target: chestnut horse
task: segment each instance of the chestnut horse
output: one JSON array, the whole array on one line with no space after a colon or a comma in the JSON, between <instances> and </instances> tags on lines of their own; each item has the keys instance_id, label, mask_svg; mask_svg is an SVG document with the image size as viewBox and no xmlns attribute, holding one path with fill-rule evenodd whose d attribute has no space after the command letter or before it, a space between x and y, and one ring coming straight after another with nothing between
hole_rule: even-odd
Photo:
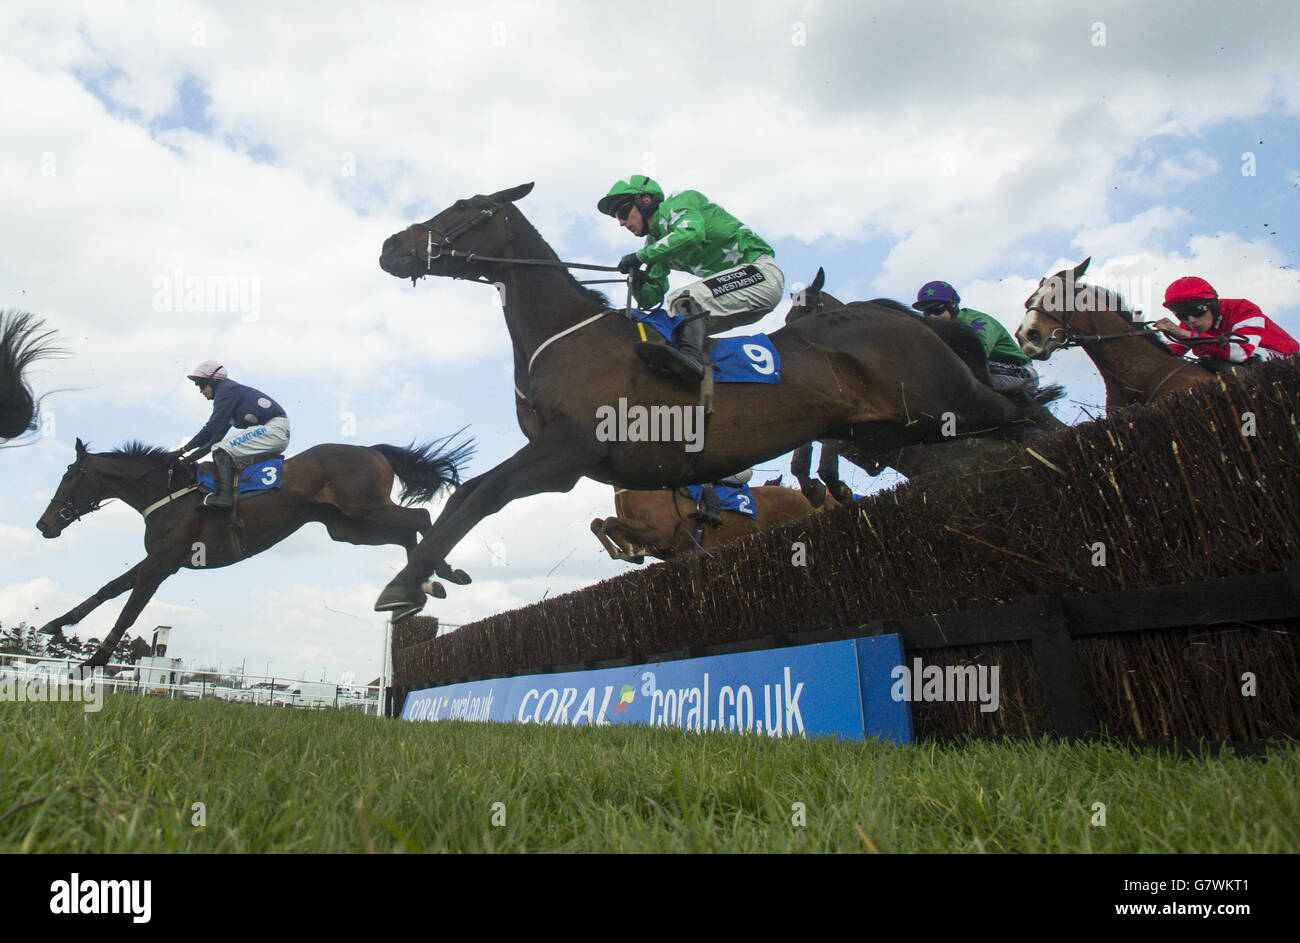
<instances>
[{"instance_id":1,"label":"chestnut horse","mask_svg":"<svg viewBox=\"0 0 1300 943\"><path fill-rule=\"evenodd\" d=\"M707 550L749 534L804 517L835 503L831 501L817 509L799 490L772 485L751 487L755 517L732 510L723 510L721 527L706 526L702 529L687 516L696 509L696 502L680 490L635 490L615 489L615 516L591 521L591 529L611 558L641 564L648 555L664 560L695 549Z\"/></svg>"},{"instance_id":2,"label":"chestnut horse","mask_svg":"<svg viewBox=\"0 0 1300 943\"><path fill-rule=\"evenodd\" d=\"M1015 336L1023 351L1034 360L1047 360L1055 350L1081 346L1099 370L1105 385L1108 410L1131 404L1148 404L1161 397L1215 379L1215 373L1170 351L1126 306L1121 296L1102 287L1077 283L1090 264L1090 257L1072 270L1064 270L1040 280L1037 290L1025 301L1026 315Z\"/></svg>"},{"instance_id":3,"label":"chestnut horse","mask_svg":"<svg viewBox=\"0 0 1300 943\"><path fill-rule=\"evenodd\" d=\"M875 449L943 439L945 428L959 432L997 431L1022 422L1030 411L985 387L931 329L887 306L868 304L807 317L769 335L781 361L779 384L718 384L705 443L611 436L605 418L612 410L698 411L698 392L648 369L634 353L638 328L597 293L580 286L514 203L533 189L529 184L460 200L426 222L411 225L385 240L379 263L390 275L414 280L427 275L476 279L499 290L513 350L517 419L529 442L511 458L457 490L405 566L382 592L374 607L398 622L424 607L423 583L475 524L517 499L540 493L569 491L582 476L631 489L666 488L715 481L822 437L844 438Z\"/></svg>"}]
</instances>

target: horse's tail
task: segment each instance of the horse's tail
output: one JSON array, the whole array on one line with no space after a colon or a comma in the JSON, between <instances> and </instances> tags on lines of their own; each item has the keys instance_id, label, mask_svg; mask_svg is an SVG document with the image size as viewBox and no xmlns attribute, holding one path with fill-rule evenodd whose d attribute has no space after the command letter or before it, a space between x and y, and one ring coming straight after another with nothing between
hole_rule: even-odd
<instances>
[{"instance_id":1,"label":"horse's tail","mask_svg":"<svg viewBox=\"0 0 1300 943\"><path fill-rule=\"evenodd\" d=\"M45 329L42 321L28 312L11 310L0 312L0 439L16 437L34 427L39 404L24 381L23 374L27 367L38 358L59 352L52 342L54 331Z\"/></svg>"},{"instance_id":2,"label":"horse's tail","mask_svg":"<svg viewBox=\"0 0 1300 943\"><path fill-rule=\"evenodd\" d=\"M1036 404L1040 406L1045 406L1062 398L1066 393L1066 389L1060 384L1054 383L1038 388L1033 395L1033 399Z\"/></svg>"},{"instance_id":3,"label":"horse's tail","mask_svg":"<svg viewBox=\"0 0 1300 943\"><path fill-rule=\"evenodd\" d=\"M428 502L444 487L461 484L461 468L474 453L474 444L472 438L459 443L451 442L460 432L435 441L405 448L383 444L370 447L385 457L403 487L399 498L403 504Z\"/></svg>"}]
</instances>

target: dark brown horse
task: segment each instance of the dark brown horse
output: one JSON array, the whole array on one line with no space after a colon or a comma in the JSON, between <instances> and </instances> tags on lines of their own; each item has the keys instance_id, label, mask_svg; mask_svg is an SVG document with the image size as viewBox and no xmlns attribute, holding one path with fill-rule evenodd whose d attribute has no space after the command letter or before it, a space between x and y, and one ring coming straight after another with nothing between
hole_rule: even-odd
<instances>
[{"instance_id":1,"label":"dark brown horse","mask_svg":"<svg viewBox=\"0 0 1300 943\"><path fill-rule=\"evenodd\" d=\"M415 279L427 275L474 279L499 286L513 349L518 422L530 442L511 458L457 490L404 569L387 586L374 606L400 620L424 607L422 583L477 522L519 498L540 493L569 491L582 476L636 490L714 481L821 437L846 438L874 449L942 439L945 427L964 432L997 430L1021 421L1028 412L980 383L953 352L925 325L886 306L866 304L809 317L769 335L780 357L780 384L719 384L704 448L693 451L693 442L610 433L609 415L671 410L682 416L696 415L698 393L647 369L634 353L637 327L607 306L606 298L577 284L514 203L532 190L530 184L458 201L433 218L396 233L384 243L379 265L392 276Z\"/></svg>"},{"instance_id":2,"label":"dark brown horse","mask_svg":"<svg viewBox=\"0 0 1300 943\"><path fill-rule=\"evenodd\" d=\"M146 558L73 609L43 626L42 631L57 634L78 622L104 602L130 590L131 595L109 634L86 665L102 666L164 580L182 568L205 569L223 567L258 554L312 521L324 524L332 540L361 545L399 544L410 554L432 526L429 511L404 504L431 500L441 488L459 483L459 467L470 455L471 443L404 448L388 445L365 447L337 444L318 445L284 461L280 489L241 499L237 507L242 526L233 533L230 514L198 511L202 496L190 467L176 463L169 452L133 443L111 453L90 453L78 438L75 459L36 526L46 538L56 538L66 526L110 498L119 498L144 515ZM395 477L403 485L401 506L389 499ZM439 574L455 583L461 575L443 569Z\"/></svg>"},{"instance_id":3,"label":"dark brown horse","mask_svg":"<svg viewBox=\"0 0 1300 943\"><path fill-rule=\"evenodd\" d=\"M969 472L1022 467L1030 460L1023 448L1024 431L1017 431L1014 435L958 436L939 443L911 444L871 451L850 443L822 439L817 477L841 504L851 499L851 490L839 479L839 460L842 456L874 476L891 467L911 480L930 474L953 476ZM901 303L879 298L873 304L893 304L936 332L983 383L989 383L986 354L977 334L966 325L956 321L912 315ZM825 273L820 267L811 284L792 295L793 304L785 319L787 324L814 314L847 307L824 289ZM1066 427L1045 406L1065 394L1063 388L1051 384L1032 395L1035 406L1030 413L1031 426L1040 435ZM794 453L791 469L805 495L810 497L818 491L810 470L813 443L807 443Z\"/></svg>"},{"instance_id":4,"label":"dark brown horse","mask_svg":"<svg viewBox=\"0 0 1300 943\"><path fill-rule=\"evenodd\" d=\"M1118 294L1097 286L1077 283L1090 265L1090 257L1072 270L1064 270L1040 280L1037 290L1025 301L1026 315L1015 337L1026 354L1036 360L1047 360L1055 350L1079 345L1092 360L1104 380L1108 410L1131 404L1149 404L1154 400L1216 378L1215 373L1168 350L1152 330L1143 327Z\"/></svg>"},{"instance_id":5,"label":"dark brown horse","mask_svg":"<svg viewBox=\"0 0 1300 943\"><path fill-rule=\"evenodd\" d=\"M697 523L687 516L696 509L696 502L679 489L638 491L615 488L615 516L591 521L591 530L612 558L641 564L648 555L663 560L697 549L707 550L746 535L811 515L817 510L799 490L771 485L751 487L755 518L731 509L721 511L722 525L705 527L700 531Z\"/></svg>"},{"instance_id":6,"label":"dark brown horse","mask_svg":"<svg viewBox=\"0 0 1300 943\"><path fill-rule=\"evenodd\" d=\"M54 331L44 329L43 322L28 312L8 310L0 312L0 440L16 438L35 427L38 407L38 402L24 379L24 372L35 360L59 352L53 343Z\"/></svg>"}]
</instances>

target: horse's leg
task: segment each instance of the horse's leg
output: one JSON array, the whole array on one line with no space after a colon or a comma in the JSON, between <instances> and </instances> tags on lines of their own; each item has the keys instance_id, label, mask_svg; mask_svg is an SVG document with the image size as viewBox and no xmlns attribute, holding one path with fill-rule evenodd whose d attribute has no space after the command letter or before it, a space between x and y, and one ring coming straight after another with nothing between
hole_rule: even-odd
<instances>
[{"instance_id":1,"label":"horse's leg","mask_svg":"<svg viewBox=\"0 0 1300 943\"><path fill-rule=\"evenodd\" d=\"M591 522L590 529L612 559L620 561L643 562L643 557L639 557L634 554L632 546L623 534L620 527L621 519L616 517L602 519L598 518Z\"/></svg>"},{"instance_id":2,"label":"horse's leg","mask_svg":"<svg viewBox=\"0 0 1300 943\"><path fill-rule=\"evenodd\" d=\"M840 454L840 443L835 440L822 440L818 469L818 475L836 501L842 504L850 503L852 499L852 492L840 479L838 474Z\"/></svg>"},{"instance_id":3,"label":"horse's leg","mask_svg":"<svg viewBox=\"0 0 1300 943\"><path fill-rule=\"evenodd\" d=\"M575 438L584 434L573 430L561 429L550 436L533 440L509 459L470 482L463 497L459 489L414 552L408 564L388 585L376 601L375 610L393 612L392 621L400 621L423 609L425 594L419 587L439 565L445 565L446 554L479 522L518 498L541 493L570 491L594 459L574 446Z\"/></svg>"},{"instance_id":4,"label":"horse's leg","mask_svg":"<svg viewBox=\"0 0 1300 943\"><path fill-rule=\"evenodd\" d=\"M618 553L610 552L614 559L638 564L643 563L645 554L660 556L656 539L663 537L653 526L640 524L627 518L611 517L602 522L605 536L617 546Z\"/></svg>"},{"instance_id":5,"label":"horse's leg","mask_svg":"<svg viewBox=\"0 0 1300 943\"><path fill-rule=\"evenodd\" d=\"M132 587L137 573L144 562L144 560L115 579L106 584L90 597L69 611L45 624L39 631L52 635L62 637L62 627L76 625L87 615L105 602L118 596Z\"/></svg>"},{"instance_id":6,"label":"horse's leg","mask_svg":"<svg viewBox=\"0 0 1300 943\"><path fill-rule=\"evenodd\" d=\"M824 502L826 495L825 486L811 478L811 460L813 443L809 442L802 446L793 453L791 464L791 473L796 478L800 490L813 507L820 508Z\"/></svg>"},{"instance_id":7,"label":"horse's leg","mask_svg":"<svg viewBox=\"0 0 1300 943\"><path fill-rule=\"evenodd\" d=\"M163 581L180 569L185 558L183 553L172 555L165 561L152 555L135 568L136 575L131 594L111 631L107 635L97 650L81 667L99 667L105 665L124 634L134 623L146 605L152 598Z\"/></svg>"},{"instance_id":8,"label":"horse's leg","mask_svg":"<svg viewBox=\"0 0 1300 943\"><path fill-rule=\"evenodd\" d=\"M355 512L350 514L335 506L324 507L316 517L325 525L331 540L357 545L374 546L393 544L402 546L406 552L408 563L421 535L431 527L431 520L426 509L391 506L366 514ZM446 592L438 583L432 583L430 592L437 598L445 598Z\"/></svg>"}]
</instances>

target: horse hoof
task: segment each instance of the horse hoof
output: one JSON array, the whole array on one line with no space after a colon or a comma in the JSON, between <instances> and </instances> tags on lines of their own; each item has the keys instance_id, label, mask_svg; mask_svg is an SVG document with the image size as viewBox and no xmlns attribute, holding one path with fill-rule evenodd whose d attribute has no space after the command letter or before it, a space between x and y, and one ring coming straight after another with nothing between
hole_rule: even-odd
<instances>
[{"instance_id":1,"label":"horse hoof","mask_svg":"<svg viewBox=\"0 0 1300 943\"><path fill-rule=\"evenodd\" d=\"M421 590L429 596L439 599L445 599L447 594L444 586L436 581L431 580L421 583Z\"/></svg>"},{"instance_id":2,"label":"horse hoof","mask_svg":"<svg viewBox=\"0 0 1300 943\"><path fill-rule=\"evenodd\" d=\"M381 594L374 606L374 611L391 613L390 620L394 623L400 622L412 616L421 611L425 603L425 596L423 592L406 587L389 585Z\"/></svg>"},{"instance_id":3,"label":"horse hoof","mask_svg":"<svg viewBox=\"0 0 1300 943\"><path fill-rule=\"evenodd\" d=\"M471 578L465 571L452 568L445 561L435 568L435 575L455 585L467 585L472 582Z\"/></svg>"}]
</instances>

